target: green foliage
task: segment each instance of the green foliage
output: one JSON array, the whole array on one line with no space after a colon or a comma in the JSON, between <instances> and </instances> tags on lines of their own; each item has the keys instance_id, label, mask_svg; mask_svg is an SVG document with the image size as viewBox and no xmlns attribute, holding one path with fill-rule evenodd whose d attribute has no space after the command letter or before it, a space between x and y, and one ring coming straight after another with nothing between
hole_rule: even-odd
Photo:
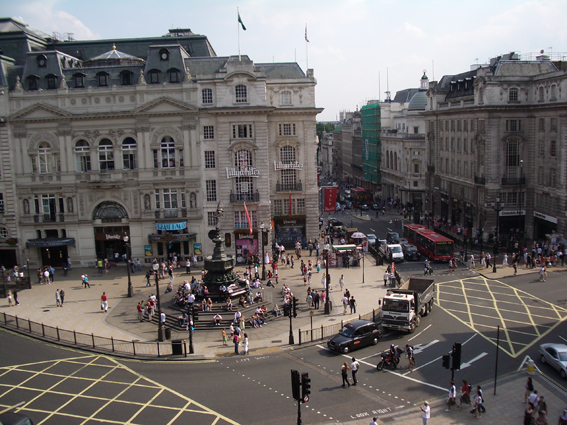
<instances>
[{"instance_id":1,"label":"green foliage","mask_svg":"<svg viewBox=\"0 0 567 425\"><path fill-rule=\"evenodd\" d=\"M316 127L317 135L320 141L321 139L324 131L328 133L332 132L334 129L334 124L328 123L327 124L321 123L317 123Z\"/></svg>"}]
</instances>

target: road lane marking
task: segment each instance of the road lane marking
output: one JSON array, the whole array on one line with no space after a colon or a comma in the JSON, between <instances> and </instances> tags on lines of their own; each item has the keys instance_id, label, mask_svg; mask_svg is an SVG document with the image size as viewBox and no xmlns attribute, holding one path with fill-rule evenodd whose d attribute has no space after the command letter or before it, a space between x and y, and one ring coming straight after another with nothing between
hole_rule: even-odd
<instances>
[{"instance_id":1,"label":"road lane marking","mask_svg":"<svg viewBox=\"0 0 567 425\"><path fill-rule=\"evenodd\" d=\"M429 324L431 325L428 326L419 333L411 338L407 340L409 341L407 342L411 341L419 336L433 325Z\"/></svg>"},{"instance_id":2,"label":"road lane marking","mask_svg":"<svg viewBox=\"0 0 567 425\"><path fill-rule=\"evenodd\" d=\"M558 335L558 337L567 342L567 339L563 338L563 337Z\"/></svg>"},{"instance_id":3,"label":"road lane marking","mask_svg":"<svg viewBox=\"0 0 567 425\"><path fill-rule=\"evenodd\" d=\"M383 372L387 372L411 381L427 386L438 389L442 391L446 391L446 388L441 387L427 382L418 380L418 379L403 375L399 373L385 369L383 369ZM364 364L373 368L377 367L372 364L362 360L358 360L359 363ZM319 345L315 345L319 348L332 352L329 348ZM341 356L350 359L352 357L347 354L339 354Z\"/></svg>"},{"instance_id":4,"label":"road lane marking","mask_svg":"<svg viewBox=\"0 0 567 425\"><path fill-rule=\"evenodd\" d=\"M460 370L464 369L471 366L474 362L488 355L488 353L484 352L472 359L468 362L462 363L460 366Z\"/></svg>"},{"instance_id":5,"label":"road lane marking","mask_svg":"<svg viewBox=\"0 0 567 425\"><path fill-rule=\"evenodd\" d=\"M414 348L414 354L418 354L425 350L425 349L430 347L439 342L440 342L439 340L435 340L425 345L421 345L416 348Z\"/></svg>"}]
</instances>

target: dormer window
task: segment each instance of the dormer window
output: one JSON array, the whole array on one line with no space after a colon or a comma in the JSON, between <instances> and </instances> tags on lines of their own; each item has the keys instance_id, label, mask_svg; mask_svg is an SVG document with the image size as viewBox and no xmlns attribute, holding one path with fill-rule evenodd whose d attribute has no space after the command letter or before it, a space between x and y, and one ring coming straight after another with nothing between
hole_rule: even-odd
<instances>
[{"instance_id":1,"label":"dormer window","mask_svg":"<svg viewBox=\"0 0 567 425\"><path fill-rule=\"evenodd\" d=\"M47 76L46 75L47 89L56 89L57 87L57 78L55 75L51 74Z\"/></svg>"},{"instance_id":2,"label":"dormer window","mask_svg":"<svg viewBox=\"0 0 567 425\"><path fill-rule=\"evenodd\" d=\"M237 85L235 88L235 97L236 103L246 103L247 101L247 87L244 85Z\"/></svg>"},{"instance_id":3,"label":"dormer window","mask_svg":"<svg viewBox=\"0 0 567 425\"><path fill-rule=\"evenodd\" d=\"M39 78L36 76L32 75L27 77L28 85L28 89L31 90L38 90L38 82Z\"/></svg>"},{"instance_id":4,"label":"dormer window","mask_svg":"<svg viewBox=\"0 0 567 425\"><path fill-rule=\"evenodd\" d=\"M281 94L281 105L291 105L292 103L292 95L291 91L283 91Z\"/></svg>"},{"instance_id":5,"label":"dormer window","mask_svg":"<svg viewBox=\"0 0 567 425\"><path fill-rule=\"evenodd\" d=\"M131 85L132 83L132 73L128 71L123 71L121 74L121 81L122 85Z\"/></svg>"},{"instance_id":6,"label":"dormer window","mask_svg":"<svg viewBox=\"0 0 567 425\"><path fill-rule=\"evenodd\" d=\"M39 68L43 68L47 66L46 65L47 59L45 55L38 55L37 58L37 65Z\"/></svg>"},{"instance_id":7,"label":"dormer window","mask_svg":"<svg viewBox=\"0 0 567 425\"><path fill-rule=\"evenodd\" d=\"M98 85L99 87L103 87L108 86L108 73L104 72L102 72L97 74Z\"/></svg>"},{"instance_id":8,"label":"dormer window","mask_svg":"<svg viewBox=\"0 0 567 425\"><path fill-rule=\"evenodd\" d=\"M519 93L517 88L510 88L509 91L509 102L517 102L519 98L518 95Z\"/></svg>"},{"instance_id":9,"label":"dormer window","mask_svg":"<svg viewBox=\"0 0 567 425\"><path fill-rule=\"evenodd\" d=\"M172 69L168 71L169 75L169 82L172 83L179 83L179 70L175 69Z\"/></svg>"},{"instance_id":10,"label":"dormer window","mask_svg":"<svg viewBox=\"0 0 567 425\"><path fill-rule=\"evenodd\" d=\"M161 49L159 52L160 60L163 61L168 61L169 59L169 51L166 49Z\"/></svg>"},{"instance_id":11,"label":"dormer window","mask_svg":"<svg viewBox=\"0 0 567 425\"><path fill-rule=\"evenodd\" d=\"M151 70L149 73L149 80L150 84L158 84L159 82L159 75L160 71L158 70Z\"/></svg>"},{"instance_id":12,"label":"dormer window","mask_svg":"<svg viewBox=\"0 0 567 425\"><path fill-rule=\"evenodd\" d=\"M85 78L84 74L74 74L73 78L74 80L74 87L77 88L84 88Z\"/></svg>"}]
</instances>

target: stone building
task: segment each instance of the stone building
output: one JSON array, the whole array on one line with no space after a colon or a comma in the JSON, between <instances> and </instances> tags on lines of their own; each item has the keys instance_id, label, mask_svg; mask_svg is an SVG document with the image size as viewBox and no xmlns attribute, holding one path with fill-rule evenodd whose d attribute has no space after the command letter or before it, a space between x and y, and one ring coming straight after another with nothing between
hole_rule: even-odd
<instances>
[{"instance_id":1,"label":"stone building","mask_svg":"<svg viewBox=\"0 0 567 425\"><path fill-rule=\"evenodd\" d=\"M92 265L97 258L111 258L127 253L123 236L129 235L133 258L143 259L208 255L214 246L206 235L215 225L214 212L219 202L225 213L220 226L226 232L227 252L243 263L248 255L261 252L261 230L274 226L271 236L290 245L296 240L316 237L318 229L315 116L322 110L315 107L315 80L312 69L304 73L296 63L255 63L246 56L217 57L206 37L187 30L172 30L163 37L135 39L60 42L9 18L0 21L0 41L3 51L0 139L2 154L0 186L4 209L0 225L0 253L5 264L30 258L30 267L61 264L68 258L83 265Z\"/></svg>"},{"instance_id":2,"label":"stone building","mask_svg":"<svg viewBox=\"0 0 567 425\"><path fill-rule=\"evenodd\" d=\"M525 239L543 240L547 235L556 232L566 235L567 138L567 120L565 113L567 102L567 72L561 69L562 64L545 55L520 58L518 54L512 53L491 60L489 66L472 66L470 71L446 76L429 84L427 109L424 113L427 126L428 150L427 154L428 186L427 199L434 218L465 229L465 234L484 227L484 236L494 232L498 223L502 242L517 238L522 244Z\"/></svg>"}]
</instances>

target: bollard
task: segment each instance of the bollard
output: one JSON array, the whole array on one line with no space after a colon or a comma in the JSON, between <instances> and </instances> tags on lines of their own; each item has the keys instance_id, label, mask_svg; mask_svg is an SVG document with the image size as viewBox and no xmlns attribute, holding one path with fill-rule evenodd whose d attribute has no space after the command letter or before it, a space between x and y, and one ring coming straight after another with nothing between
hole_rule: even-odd
<instances>
[{"instance_id":1,"label":"bollard","mask_svg":"<svg viewBox=\"0 0 567 425\"><path fill-rule=\"evenodd\" d=\"M527 361L527 371L529 375L533 375L535 370L535 364L533 360L531 359Z\"/></svg>"},{"instance_id":2,"label":"bollard","mask_svg":"<svg viewBox=\"0 0 567 425\"><path fill-rule=\"evenodd\" d=\"M299 329L299 345L301 345L302 341L302 335L300 327Z\"/></svg>"},{"instance_id":3,"label":"bollard","mask_svg":"<svg viewBox=\"0 0 567 425\"><path fill-rule=\"evenodd\" d=\"M111 335L111 342L112 348L112 352L116 351L115 350L113 337Z\"/></svg>"}]
</instances>

